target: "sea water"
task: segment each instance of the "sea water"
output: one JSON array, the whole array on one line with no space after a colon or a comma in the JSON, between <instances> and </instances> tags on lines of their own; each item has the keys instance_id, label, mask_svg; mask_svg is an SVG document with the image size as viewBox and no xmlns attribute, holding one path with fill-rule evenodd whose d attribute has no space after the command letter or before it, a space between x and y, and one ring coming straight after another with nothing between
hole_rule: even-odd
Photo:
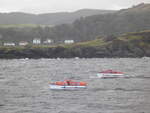
<instances>
[{"instance_id":1,"label":"sea water","mask_svg":"<svg viewBox=\"0 0 150 113\"><path fill-rule=\"evenodd\" d=\"M150 58L114 58L106 59L108 58L96 59L80 59L75 58L75 59L26 59L0 60L0 113L150 113ZM84 81L88 83L87 89L71 91L64 91L66 90L58 91L54 91L49 89L49 83L55 81L64 80L67 79L71 79L77 81ZM98 72L109 69L125 72L128 75L135 76L133 77L125 78L103 79L94 78L90 78L90 76L95 76Z\"/></svg>"}]
</instances>

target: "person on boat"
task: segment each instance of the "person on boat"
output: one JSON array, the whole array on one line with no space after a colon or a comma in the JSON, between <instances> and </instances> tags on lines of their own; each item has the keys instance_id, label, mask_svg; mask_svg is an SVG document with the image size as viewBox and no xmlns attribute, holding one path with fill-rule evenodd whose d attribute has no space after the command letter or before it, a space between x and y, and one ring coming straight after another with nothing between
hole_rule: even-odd
<instances>
[{"instance_id":1,"label":"person on boat","mask_svg":"<svg viewBox=\"0 0 150 113\"><path fill-rule=\"evenodd\" d=\"M67 85L71 86L69 85L71 85L71 80L66 80Z\"/></svg>"}]
</instances>

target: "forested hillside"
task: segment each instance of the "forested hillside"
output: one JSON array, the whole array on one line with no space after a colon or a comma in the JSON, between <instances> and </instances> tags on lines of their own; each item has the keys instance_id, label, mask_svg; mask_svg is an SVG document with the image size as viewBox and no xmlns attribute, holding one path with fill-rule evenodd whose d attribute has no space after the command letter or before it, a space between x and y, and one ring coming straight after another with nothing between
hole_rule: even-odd
<instances>
[{"instance_id":1,"label":"forested hillside","mask_svg":"<svg viewBox=\"0 0 150 113\"><path fill-rule=\"evenodd\" d=\"M2 41L20 41L24 40L28 41L32 41L33 38L40 38L43 40L47 38L53 39L55 42L62 41L68 39L74 40L77 42L91 40L93 40L100 36L109 38L113 38L114 36L118 36L121 34L129 32L137 32L143 30L149 30L150 28L150 4L140 4L136 6L134 6L131 8L121 10L114 13L104 14L91 16L87 17L83 17L75 21L71 24L64 24L58 25L54 27L45 27L41 26L37 27L22 27L24 28L16 27L10 27L6 28L2 27L0 29L0 37Z\"/></svg>"},{"instance_id":2,"label":"forested hillside","mask_svg":"<svg viewBox=\"0 0 150 113\"><path fill-rule=\"evenodd\" d=\"M52 36L64 38L65 39L69 38L74 39L79 41L92 40L96 37L100 35L101 36L110 36L114 35L117 36L123 33L132 32L138 32L138 31L150 29L150 4L140 4L140 5L132 7L133 8L125 9L121 10L115 13L110 14L98 15L88 17L79 19L74 22L73 24L69 25L63 25L57 26L51 29L51 34L56 34Z\"/></svg>"}]
</instances>

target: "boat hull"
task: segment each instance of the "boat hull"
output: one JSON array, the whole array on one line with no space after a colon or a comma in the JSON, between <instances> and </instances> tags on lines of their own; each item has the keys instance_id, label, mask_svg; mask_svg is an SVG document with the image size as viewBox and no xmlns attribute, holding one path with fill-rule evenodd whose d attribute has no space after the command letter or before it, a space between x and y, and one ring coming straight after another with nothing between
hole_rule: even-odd
<instances>
[{"instance_id":1,"label":"boat hull","mask_svg":"<svg viewBox=\"0 0 150 113\"><path fill-rule=\"evenodd\" d=\"M98 72L97 77L102 78L122 78L127 77L127 76L123 74L119 74L107 73L99 73Z\"/></svg>"},{"instance_id":2,"label":"boat hull","mask_svg":"<svg viewBox=\"0 0 150 113\"><path fill-rule=\"evenodd\" d=\"M65 89L69 89L67 90L71 89L70 90L74 89L72 90L77 89L82 89L87 87L85 86L67 86L55 85L50 85L52 84L49 85L50 89L57 89L55 90L59 89L57 90Z\"/></svg>"}]
</instances>

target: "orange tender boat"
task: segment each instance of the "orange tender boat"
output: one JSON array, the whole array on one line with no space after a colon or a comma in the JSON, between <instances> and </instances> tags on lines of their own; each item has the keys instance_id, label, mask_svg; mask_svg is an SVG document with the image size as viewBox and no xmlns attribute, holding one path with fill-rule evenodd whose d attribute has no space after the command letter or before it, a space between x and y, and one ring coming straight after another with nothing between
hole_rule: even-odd
<instances>
[{"instance_id":1,"label":"orange tender boat","mask_svg":"<svg viewBox=\"0 0 150 113\"><path fill-rule=\"evenodd\" d=\"M50 86L50 89L73 89L82 88L86 88L87 84L86 82L75 82L71 80L66 80L64 81L59 81L52 83L48 86Z\"/></svg>"}]
</instances>

